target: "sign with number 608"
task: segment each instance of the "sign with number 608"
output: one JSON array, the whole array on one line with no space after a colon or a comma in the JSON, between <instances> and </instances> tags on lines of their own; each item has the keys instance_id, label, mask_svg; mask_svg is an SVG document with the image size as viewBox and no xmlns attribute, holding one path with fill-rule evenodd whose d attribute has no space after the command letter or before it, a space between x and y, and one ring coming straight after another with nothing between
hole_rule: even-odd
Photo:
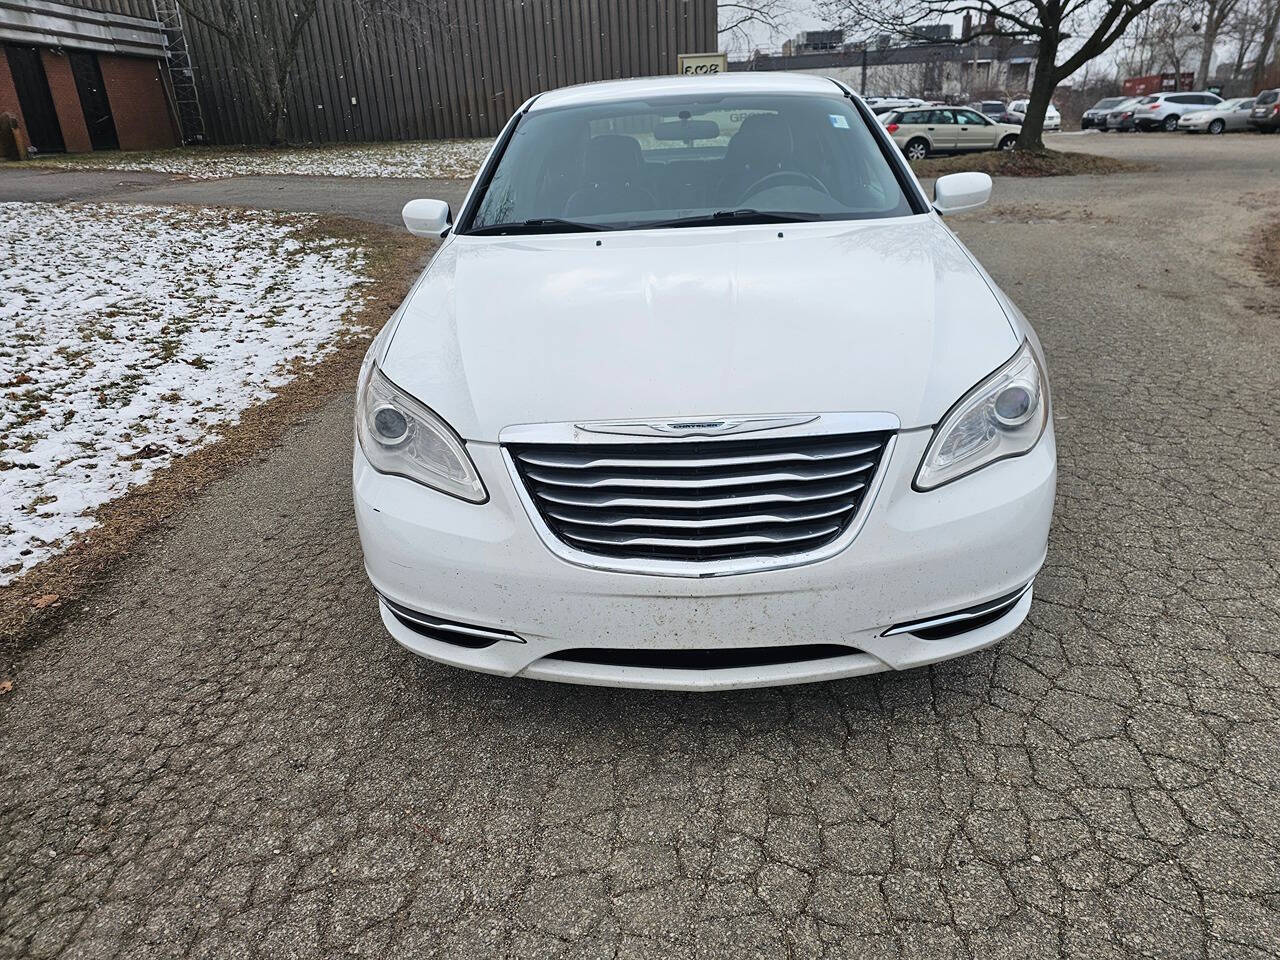
<instances>
[{"instance_id":1,"label":"sign with number 608","mask_svg":"<svg viewBox=\"0 0 1280 960\"><path fill-rule=\"evenodd\" d=\"M693 53L693 54L678 54L678 73L684 75L707 75L728 72L727 53Z\"/></svg>"}]
</instances>

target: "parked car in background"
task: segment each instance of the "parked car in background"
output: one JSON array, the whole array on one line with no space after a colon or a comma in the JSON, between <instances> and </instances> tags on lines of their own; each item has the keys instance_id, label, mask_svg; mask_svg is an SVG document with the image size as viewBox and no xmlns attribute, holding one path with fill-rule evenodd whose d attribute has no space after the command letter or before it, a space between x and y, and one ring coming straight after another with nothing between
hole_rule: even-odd
<instances>
[{"instance_id":1,"label":"parked car in background","mask_svg":"<svg viewBox=\"0 0 1280 960\"><path fill-rule=\"evenodd\" d=\"M1178 122L1177 129L1189 132L1201 132L1213 134L1221 134L1228 131L1239 131L1249 129L1250 114L1255 102L1254 98L1234 98L1209 109L1196 111L1182 116Z\"/></svg>"},{"instance_id":2,"label":"parked car in background","mask_svg":"<svg viewBox=\"0 0 1280 960\"><path fill-rule=\"evenodd\" d=\"M1024 122L1029 103L1029 99L1019 99L1011 102L1008 107L1009 122L1020 124ZM1043 129L1047 131L1056 131L1061 129L1061 115L1052 103L1047 107Z\"/></svg>"},{"instance_id":3,"label":"parked car in background","mask_svg":"<svg viewBox=\"0 0 1280 960\"><path fill-rule=\"evenodd\" d=\"M402 216L414 234L443 241L424 273L370 347L357 382L352 480L359 536L384 625L397 642L426 657L498 676L702 692L821 680L928 665L992 646L1027 618L1055 504L1056 456L1044 355L1033 328L940 219L986 203L992 178L976 171L939 177L929 199L862 103L839 82L800 73L744 73L604 82L541 93L514 114L455 218L443 200L410 200Z\"/></svg>"},{"instance_id":4,"label":"parked car in background","mask_svg":"<svg viewBox=\"0 0 1280 960\"><path fill-rule=\"evenodd\" d=\"M1081 124L1081 129L1098 128L1106 129L1106 118L1109 112L1117 107L1127 99L1123 97L1107 97L1099 101L1082 115Z\"/></svg>"},{"instance_id":5,"label":"parked car in background","mask_svg":"<svg viewBox=\"0 0 1280 960\"><path fill-rule=\"evenodd\" d=\"M1104 130L1113 130L1119 132L1127 132L1135 129L1133 120L1134 114L1142 98L1134 97L1125 100L1109 113L1101 127Z\"/></svg>"},{"instance_id":6,"label":"parked car in background","mask_svg":"<svg viewBox=\"0 0 1280 960\"><path fill-rule=\"evenodd\" d=\"M1153 130L1162 129L1169 132L1175 131L1182 116L1188 113L1216 107L1224 101L1216 95L1206 91L1194 92L1163 92L1142 97L1133 112L1133 125L1140 130Z\"/></svg>"},{"instance_id":7,"label":"parked car in background","mask_svg":"<svg viewBox=\"0 0 1280 960\"><path fill-rule=\"evenodd\" d=\"M1280 129L1280 89L1265 90L1258 94L1248 120L1250 126L1264 133L1273 133Z\"/></svg>"},{"instance_id":8,"label":"parked car in background","mask_svg":"<svg viewBox=\"0 0 1280 960\"><path fill-rule=\"evenodd\" d=\"M866 98L865 101L875 115L882 115L896 109L919 107L925 104L924 100L917 98L884 97L880 98Z\"/></svg>"},{"instance_id":9,"label":"parked car in background","mask_svg":"<svg viewBox=\"0 0 1280 960\"><path fill-rule=\"evenodd\" d=\"M997 123L975 110L961 107L930 107L914 110L893 111L881 119L882 124L910 161L922 160L932 154L1001 149L1013 149L1021 129L1015 124Z\"/></svg>"},{"instance_id":10,"label":"parked car in background","mask_svg":"<svg viewBox=\"0 0 1280 960\"><path fill-rule=\"evenodd\" d=\"M1021 124L1023 116L1011 112L1008 105L1003 101L989 101L978 101L967 104L968 109L973 109L997 123L1006 123Z\"/></svg>"}]
</instances>

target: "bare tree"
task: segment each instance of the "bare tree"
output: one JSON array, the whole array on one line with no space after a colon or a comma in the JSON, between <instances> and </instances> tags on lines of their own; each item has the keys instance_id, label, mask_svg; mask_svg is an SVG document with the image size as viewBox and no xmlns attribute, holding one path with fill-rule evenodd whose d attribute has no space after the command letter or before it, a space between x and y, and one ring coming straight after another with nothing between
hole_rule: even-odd
<instances>
[{"instance_id":1,"label":"bare tree","mask_svg":"<svg viewBox=\"0 0 1280 960\"><path fill-rule=\"evenodd\" d=\"M819 0L818 9L830 21L855 27L873 24L900 32L969 14L976 25L971 37L1003 38L1036 42L1038 48L1035 74L1029 99L1029 106L1018 142L1019 149L1043 150L1043 119L1057 86L1085 65L1112 47L1135 19L1158 0Z\"/></svg>"},{"instance_id":2,"label":"bare tree","mask_svg":"<svg viewBox=\"0 0 1280 960\"><path fill-rule=\"evenodd\" d=\"M1280 31L1280 0L1268 0L1264 10L1258 43L1259 49L1251 71L1250 84L1252 90L1257 91L1266 77L1268 62L1276 49L1277 35Z\"/></svg>"},{"instance_id":3,"label":"bare tree","mask_svg":"<svg viewBox=\"0 0 1280 960\"><path fill-rule=\"evenodd\" d=\"M718 4L718 31L722 47L749 50L753 48L762 34L774 39L781 34L794 10L793 0L721 0Z\"/></svg>"},{"instance_id":4,"label":"bare tree","mask_svg":"<svg viewBox=\"0 0 1280 960\"><path fill-rule=\"evenodd\" d=\"M1160 0L1155 5L1137 18L1132 31L1133 42L1130 46L1130 54L1143 69L1133 71L1137 76L1160 72L1171 72L1180 78L1184 73L1192 72L1188 68L1201 45L1203 5L1199 0ZM1211 47L1208 56L1212 57L1213 51Z\"/></svg>"},{"instance_id":5,"label":"bare tree","mask_svg":"<svg viewBox=\"0 0 1280 960\"><path fill-rule=\"evenodd\" d=\"M1196 89L1203 89L1207 84L1210 67L1220 33L1233 15L1239 4L1239 0L1204 0L1202 11L1203 16L1200 26L1202 36L1200 62L1196 72L1194 85Z\"/></svg>"},{"instance_id":6,"label":"bare tree","mask_svg":"<svg viewBox=\"0 0 1280 960\"><path fill-rule=\"evenodd\" d=\"M1260 0L1245 0L1237 5L1233 15L1225 25L1223 32L1228 38L1234 51L1229 72L1224 78L1232 87L1234 92L1240 92L1238 86L1244 76L1246 63L1262 26L1264 3Z\"/></svg>"},{"instance_id":7,"label":"bare tree","mask_svg":"<svg viewBox=\"0 0 1280 960\"><path fill-rule=\"evenodd\" d=\"M299 51L304 37L315 18L320 0L179 0L184 16L206 27L227 45L237 65L247 79L259 125L269 143L278 144L285 141L286 97L297 64ZM361 25L371 30L384 29L393 21L399 29L421 30L429 24L444 25L445 0L343 0L360 14Z\"/></svg>"}]
</instances>

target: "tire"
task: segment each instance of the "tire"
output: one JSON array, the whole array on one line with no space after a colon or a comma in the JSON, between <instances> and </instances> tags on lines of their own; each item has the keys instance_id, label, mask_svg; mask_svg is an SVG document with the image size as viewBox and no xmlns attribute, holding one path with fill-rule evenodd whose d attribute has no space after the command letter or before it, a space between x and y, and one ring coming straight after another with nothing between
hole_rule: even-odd
<instances>
[{"instance_id":1,"label":"tire","mask_svg":"<svg viewBox=\"0 0 1280 960\"><path fill-rule=\"evenodd\" d=\"M909 141L903 149L906 158L911 162L923 160L927 158L930 152L928 142L922 138L916 138Z\"/></svg>"},{"instance_id":2,"label":"tire","mask_svg":"<svg viewBox=\"0 0 1280 960\"><path fill-rule=\"evenodd\" d=\"M1162 126L1164 131L1169 132L1176 132L1179 117L1175 115L1171 115L1163 120Z\"/></svg>"},{"instance_id":3,"label":"tire","mask_svg":"<svg viewBox=\"0 0 1280 960\"><path fill-rule=\"evenodd\" d=\"M1224 133L1225 129L1225 121L1222 119L1216 119L1210 123L1207 129L1208 133L1216 135Z\"/></svg>"},{"instance_id":4,"label":"tire","mask_svg":"<svg viewBox=\"0 0 1280 960\"><path fill-rule=\"evenodd\" d=\"M1002 151L1011 151L1016 149L1017 136L1009 135L1000 141L999 148Z\"/></svg>"}]
</instances>

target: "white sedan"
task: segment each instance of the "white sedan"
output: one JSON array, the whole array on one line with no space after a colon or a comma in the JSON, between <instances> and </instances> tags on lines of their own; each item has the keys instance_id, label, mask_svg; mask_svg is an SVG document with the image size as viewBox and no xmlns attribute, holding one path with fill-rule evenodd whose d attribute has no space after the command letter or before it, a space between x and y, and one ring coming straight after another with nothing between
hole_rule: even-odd
<instances>
[{"instance_id":1,"label":"white sedan","mask_svg":"<svg viewBox=\"0 0 1280 960\"><path fill-rule=\"evenodd\" d=\"M823 680L927 665L996 644L1026 619L1045 552L1055 494L1056 456L1044 357L1032 327L950 231L941 216L981 206L992 187L984 173L940 177L931 204L891 139L845 85L809 75L737 73L596 83L535 96L508 122L456 217L443 201L411 200L403 214L411 232L445 239L427 269L371 346L357 386L354 503L365 559L387 631L408 649L437 661L508 677L685 690L711 690Z\"/></svg>"},{"instance_id":2,"label":"white sedan","mask_svg":"<svg viewBox=\"0 0 1280 960\"><path fill-rule=\"evenodd\" d=\"M1051 102L1047 108L1043 127L1043 131L1057 131L1061 129L1061 114ZM1010 101L1008 113L1020 124L1024 122L1029 103L1028 99Z\"/></svg>"}]
</instances>

